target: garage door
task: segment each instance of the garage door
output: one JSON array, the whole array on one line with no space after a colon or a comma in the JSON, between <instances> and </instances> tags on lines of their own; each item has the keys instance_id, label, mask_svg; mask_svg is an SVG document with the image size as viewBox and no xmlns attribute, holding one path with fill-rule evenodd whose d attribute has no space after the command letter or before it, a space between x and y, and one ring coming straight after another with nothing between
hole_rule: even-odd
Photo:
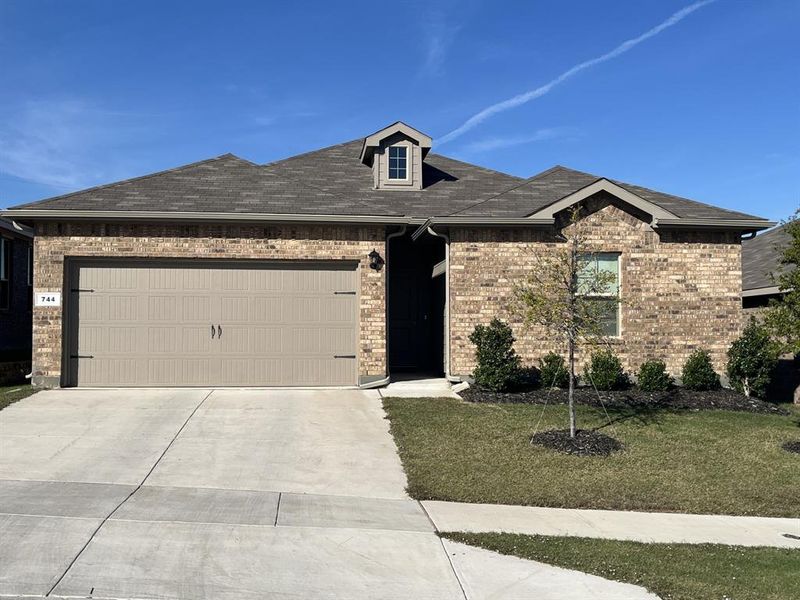
<instances>
[{"instance_id":1,"label":"garage door","mask_svg":"<svg viewBox=\"0 0 800 600\"><path fill-rule=\"evenodd\" d=\"M69 368L71 384L86 386L293 386L352 385L357 383L357 346L358 308L356 264L349 263L305 264L297 263L265 264L171 264L146 262L128 265L117 263L88 263L73 267L69 313Z\"/></svg>"}]
</instances>

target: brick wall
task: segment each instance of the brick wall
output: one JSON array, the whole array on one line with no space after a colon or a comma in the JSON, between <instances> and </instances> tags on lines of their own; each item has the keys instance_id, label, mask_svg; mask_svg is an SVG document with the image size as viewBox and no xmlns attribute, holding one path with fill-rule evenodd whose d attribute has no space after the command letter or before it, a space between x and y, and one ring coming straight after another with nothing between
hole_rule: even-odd
<instances>
[{"instance_id":1,"label":"brick wall","mask_svg":"<svg viewBox=\"0 0 800 600\"><path fill-rule=\"evenodd\" d=\"M386 366L385 295L384 271L369 269L368 253L374 248L385 256L383 227L313 226L197 225L164 224L160 225L132 224L41 223L36 226L35 251L35 291L65 291L65 257L104 257L239 259L296 259L307 260L334 259L359 261L360 283L360 376L385 376ZM43 385L57 385L61 374L62 308L35 307L33 318L33 366L34 382Z\"/></svg>"},{"instance_id":2,"label":"brick wall","mask_svg":"<svg viewBox=\"0 0 800 600\"><path fill-rule=\"evenodd\" d=\"M719 372L723 373L728 346L739 335L741 319L741 267L739 234L727 232L655 232L642 219L615 206L606 198L594 199L587 221L590 247L595 251L620 252L621 292L621 338L612 342L626 369L635 370L646 359L663 359L672 373L678 374L688 355L696 348L708 349ZM467 338L476 324L486 323L495 316L511 320L506 308L515 281L520 281L534 266L533 254L551 251L558 243L550 232L532 229L474 229L461 228L451 230L450 270L451 304L451 373L467 375L474 369L474 347ZM537 328L526 330L518 323L512 323L517 338L516 349L527 364L538 364L539 357L551 350L566 355L565 350L556 346L545 331Z\"/></svg>"}]
</instances>

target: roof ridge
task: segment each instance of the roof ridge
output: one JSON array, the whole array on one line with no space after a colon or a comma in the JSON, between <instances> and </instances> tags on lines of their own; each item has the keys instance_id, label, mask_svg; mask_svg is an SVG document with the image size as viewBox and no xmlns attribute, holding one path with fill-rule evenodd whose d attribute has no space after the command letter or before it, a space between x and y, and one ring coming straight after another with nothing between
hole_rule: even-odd
<instances>
[{"instance_id":1,"label":"roof ridge","mask_svg":"<svg viewBox=\"0 0 800 600\"><path fill-rule=\"evenodd\" d=\"M363 142L363 138L357 138L347 141L311 150L305 152L258 165L256 165L265 168L275 166L292 160L308 156L317 153L350 144L359 141Z\"/></svg>"},{"instance_id":2,"label":"roof ridge","mask_svg":"<svg viewBox=\"0 0 800 600\"><path fill-rule=\"evenodd\" d=\"M233 158L257 167L255 163L239 157L231 153L225 153L225 154L175 167L161 170L156 172L124 179L119 181L102 184L47 198L16 206L21 206L30 207L38 204L55 200L60 200L84 193L97 191L147 179L169 173L177 172L187 168L193 167L227 158Z\"/></svg>"},{"instance_id":3,"label":"roof ridge","mask_svg":"<svg viewBox=\"0 0 800 600\"><path fill-rule=\"evenodd\" d=\"M586 175L600 179L601 177L567 168L561 165L556 165L535 175L523 180L516 185L510 187L490 197L452 213L451 216L470 209L489 201L494 200L509 192L520 188L530 183L559 170L565 170ZM537 211L551 204L540 207ZM566 196L564 196L554 201L555 202Z\"/></svg>"}]
</instances>

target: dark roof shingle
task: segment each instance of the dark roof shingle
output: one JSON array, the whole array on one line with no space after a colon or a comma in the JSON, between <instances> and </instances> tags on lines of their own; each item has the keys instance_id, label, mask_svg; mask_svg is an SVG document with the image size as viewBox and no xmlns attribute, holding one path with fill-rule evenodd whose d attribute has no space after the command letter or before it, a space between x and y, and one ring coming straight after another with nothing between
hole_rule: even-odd
<instances>
[{"instance_id":1,"label":"dark roof shingle","mask_svg":"<svg viewBox=\"0 0 800 600\"><path fill-rule=\"evenodd\" d=\"M748 290L771 287L777 285L771 274L777 276L781 271L780 259L784 248L789 244L790 238L785 226L781 225L742 242L742 290Z\"/></svg>"},{"instance_id":2,"label":"dark roof shingle","mask_svg":"<svg viewBox=\"0 0 800 600\"><path fill-rule=\"evenodd\" d=\"M423 166L423 190L391 191L373 189L373 171L359 160L363 140L358 139L260 166L230 154L161 172L14 207L18 209L107 210L130 211L345 215L431 217L455 215L469 217L525 217L601 178L594 175L558 166L527 179L520 178L432 153L428 154ZM622 182L613 182L681 217L752 219L756 217L707 205Z\"/></svg>"}]
</instances>

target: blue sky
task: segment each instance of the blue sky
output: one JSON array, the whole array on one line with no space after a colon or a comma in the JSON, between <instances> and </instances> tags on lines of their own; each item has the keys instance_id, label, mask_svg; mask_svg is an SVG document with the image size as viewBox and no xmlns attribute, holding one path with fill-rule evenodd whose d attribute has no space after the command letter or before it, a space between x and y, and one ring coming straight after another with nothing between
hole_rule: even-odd
<instances>
[{"instance_id":1,"label":"blue sky","mask_svg":"<svg viewBox=\"0 0 800 600\"><path fill-rule=\"evenodd\" d=\"M0 206L8 206L232 152L260 163L360 137L400 118L434 137L434 151L524 177L558 164L778 220L787 216L800 206L800 4L795 0L718 0L698 7L666 27L669 17L694 4L691 0L388 2L220 2L4 0L0 4ZM664 28L602 61L589 64L532 99L500 110L458 135L447 137L484 109L547 84L576 66L604 55L660 25Z\"/></svg>"}]
</instances>

